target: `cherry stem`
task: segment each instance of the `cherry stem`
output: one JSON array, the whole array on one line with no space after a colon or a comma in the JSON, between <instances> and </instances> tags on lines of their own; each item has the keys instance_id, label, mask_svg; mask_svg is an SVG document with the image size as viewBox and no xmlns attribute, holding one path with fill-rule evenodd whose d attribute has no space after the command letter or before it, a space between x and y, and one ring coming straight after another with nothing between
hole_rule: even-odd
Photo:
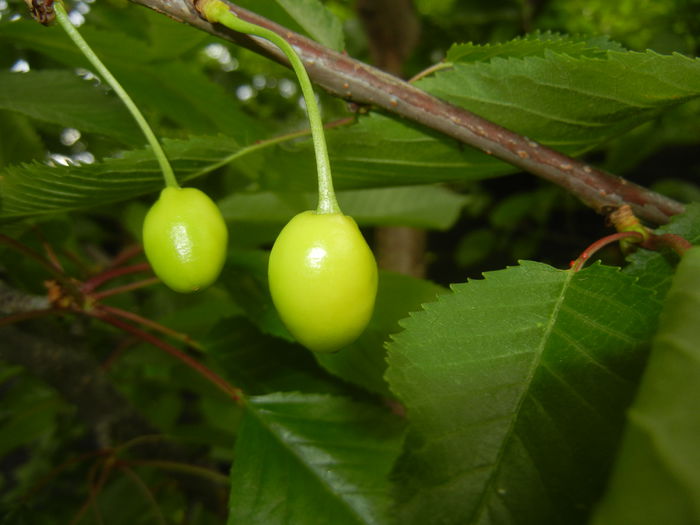
<instances>
[{"instance_id":1,"label":"cherry stem","mask_svg":"<svg viewBox=\"0 0 700 525\"><path fill-rule=\"evenodd\" d=\"M98 274L87 280L82 284L81 289L83 293L89 293L106 282L121 276L140 272L149 271L151 268L148 263L139 263L134 265L112 268Z\"/></svg>"},{"instance_id":2,"label":"cherry stem","mask_svg":"<svg viewBox=\"0 0 700 525\"><path fill-rule=\"evenodd\" d=\"M587 260L598 251L609 244L627 238L635 238L642 242L644 236L640 233L635 231L629 231L627 232L619 232L602 238L596 241L586 248L576 260L572 263L571 268L572 271L576 272L580 271Z\"/></svg>"},{"instance_id":3,"label":"cherry stem","mask_svg":"<svg viewBox=\"0 0 700 525\"><path fill-rule=\"evenodd\" d=\"M127 311L120 308L109 306L104 304L100 304L97 309L112 315L118 316L140 324L178 340L196 350L203 351L203 347L197 342L192 339L185 333L179 332L150 319L141 316L132 312Z\"/></svg>"},{"instance_id":4,"label":"cherry stem","mask_svg":"<svg viewBox=\"0 0 700 525\"><path fill-rule=\"evenodd\" d=\"M114 91L129 111L140 128L152 149L160 166L165 183L167 187L180 187L171 166L161 146L147 121L131 98L112 74L90 47L70 21L61 0L54 3L58 23L87 59L97 70L104 80Z\"/></svg>"},{"instance_id":5,"label":"cherry stem","mask_svg":"<svg viewBox=\"0 0 700 525\"><path fill-rule=\"evenodd\" d=\"M226 27L235 31L260 37L270 41L277 46L285 54L297 76L304 98L312 135L317 165L319 199L317 213L321 214L342 213L337 202L333 186L330 164L320 111L315 96L308 74L301 60L290 44L283 38L275 32L240 19L227 5L220 0L201 0L196 7L208 21L222 24Z\"/></svg>"},{"instance_id":6,"label":"cherry stem","mask_svg":"<svg viewBox=\"0 0 700 525\"><path fill-rule=\"evenodd\" d=\"M95 301L119 294L131 291L158 283L161 281L157 277L153 277L147 279L116 287L101 292L97 292L91 295L92 300Z\"/></svg>"},{"instance_id":7,"label":"cherry stem","mask_svg":"<svg viewBox=\"0 0 700 525\"><path fill-rule=\"evenodd\" d=\"M95 310L89 314L114 326L168 353L194 370L229 396L238 404L243 403L243 393L240 389L233 386L220 376L190 356L155 336L123 321L117 317L104 311L99 311Z\"/></svg>"}]
</instances>

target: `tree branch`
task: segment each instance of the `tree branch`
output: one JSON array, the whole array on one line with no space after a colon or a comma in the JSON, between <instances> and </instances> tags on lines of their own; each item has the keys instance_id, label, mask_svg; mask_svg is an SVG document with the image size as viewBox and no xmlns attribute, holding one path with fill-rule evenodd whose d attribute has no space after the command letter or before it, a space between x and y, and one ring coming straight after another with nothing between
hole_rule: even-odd
<instances>
[{"instance_id":1,"label":"tree branch","mask_svg":"<svg viewBox=\"0 0 700 525\"><path fill-rule=\"evenodd\" d=\"M312 80L333 95L355 103L372 105L428 127L565 188L599 213L604 213L623 204L629 204L636 215L647 221L659 224L667 223L670 216L685 211L682 204L652 191L553 150L433 96L404 81L373 67L327 48L243 8L230 4L231 8L241 19L267 28L280 34L291 43L299 54ZM190 0L131 0L172 18L248 48L286 65L286 59L274 45L263 39L243 35L209 23L200 18Z\"/></svg>"}]
</instances>

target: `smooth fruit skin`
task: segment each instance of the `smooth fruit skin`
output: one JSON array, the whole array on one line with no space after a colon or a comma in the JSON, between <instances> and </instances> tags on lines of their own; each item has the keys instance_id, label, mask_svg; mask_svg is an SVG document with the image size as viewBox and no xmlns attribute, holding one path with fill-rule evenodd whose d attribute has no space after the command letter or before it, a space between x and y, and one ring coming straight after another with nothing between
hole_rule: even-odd
<instances>
[{"instance_id":1,"label":"smooth fruit skin","mask_svg":"<svg viewBox=\"0 0 700 525\"><path fill-rule=\"evenodd\" d=\"M144 250L154 272L167 286L176 291L184 293L193 292L208 286L216 280L224 264L227 249L228 233L225 222L216 204L203 192L195 188L182 188L166 187L145 217L143 228L143 240Z\"/></svg>"},{"instance_id":2,"label":"smooth fruit skin","mask_svg":"<svg viewBox=\"0 0 700 525\"><path fill-rule=\"evenodd\" d=\"M318 352L333 352L351 343L362 333L372 315L377 289L377 266L372 253L353 219L340 213L328 214L318 214L312 211L306 211L295 216L281 231L271 251L268 272L270 290L274 304L284 323L295 338L310 350Z\"/></svg>"}]
</instances>

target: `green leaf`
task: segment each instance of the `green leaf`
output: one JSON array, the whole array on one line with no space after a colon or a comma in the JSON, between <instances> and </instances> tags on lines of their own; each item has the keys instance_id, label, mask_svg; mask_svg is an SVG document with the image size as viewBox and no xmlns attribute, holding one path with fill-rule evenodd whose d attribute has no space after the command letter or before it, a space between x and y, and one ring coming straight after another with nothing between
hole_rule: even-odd
<instances>
[{"instance_id":1,"label":"green leaf","mask_svg":"<svg viewBox=\"0 0 700 525\"><path fill-rule=\"evenodd\" d=\"M604 36L592 37L580 37L549 32L535 32L506 42L478 45L471 43L455 44L449 49L444 62L455 63L484 62L496 57L504 58L509 57L520 58L536 56L544 57L548 52L553 52L578 57L605 58L607 50L624 51L623 47Z\"/></svg>"},{"instance_id":2,"label":"green leaf","mask_svg":"<svg viewBox=\"0 0 700 525\"><path fill-rule=\"evenodd\" d=\"M667 296L651 355L635 401L629 412L628 424L608 490L595 515L592 524L627 523L637 525L686 525L700 522L700 414L697 403L700 398L700 274L700 247L694 247L683 256Z\"/></svg>"},{"instance_id":3,"label":"green leaf","mask_svg":"<svg viewBox=\"0 0 700 525\"><path fill-rule=\"evenodd\" d=\"M0 112L0 146L0 169L6 165L21 162L29 161L44 154L45 148L39 135L26 117L12 112L4 110Z\"/></svg>"},{"instance_id":4,"label":"green leaf","mask_svg":"<svg viewBox=\"0 0 700 525\"><path fill-rule=\"evenodd\" d=\"M530 56L523 56L516 52L518 43L527 52L533 52L533 41L525 39L513 42L506 46L488 48L482 55L488 62L459 61L449 71L444 70L416 84L423 89L499 124L569 154L578 155L657 116L663 111L700 95L700 59L691 59L678 54L666 56L649 51L643 53L608 50L594 58L585 50L578 57L561 53L556 41L542 54L541 50ZM504 57L496 56L500 49ZM460 55L466 56L463 48Z\"/></svg>"},{"instance_id":5,"label":"green leaf","mask_svg":"<svg viewBox=\"0 0 700 525\"><path fill-rule=\"evenodd\" d=\"M462 207L470 198L438 186L408 186L399 188L386 188L337 192L337 199L344 213L353 217L360 226L391 225L404 225L420 228L446 230L458 219ZM221 200L218 204L226 220L253 223L285 223L298 213L316 207L318 196L314 193L281 194L269 192L261 192L252 194L233 194Z\"/></svg>"},{"instance_id":6,"label":"green leaf","mask_svg":"<svg viewBox=\"0 0 700 525\"><path fill-rule=\"evenodd\" d=\"M229 524L266 525L301 523L305 525L388 524L389 484L387 477L400 449L402 429L398 419L375 407L352 402L340 397L279 393L249 399L235 449L236 459L232 470Z\"/></svg>"},{"instance_id":7,"label":"green leaf","mask_svg":"<svg viewBox=\"0 0 700 525\"><path fill-rule=\"evenodd\" d=\"M152 109L193 134L224 133L239 140L257 138L261 128L260 124L243 112L235 99L224 91L223 87L209 80L203 72L181 60L171 59L163 61L158 54L151 50L148 42L136 39L124 33L86 26L80 29L82 35L133 99L142 111ZM20 20L12 23L0 23L0 40L7 40L50 57L72 67L92 68L77 48L58 27L46 28L33 21ZM201 38L199 32L191 27L194 40Z\"/></svg>"},{"instance_id":8,"label":"green leaf","mask_svg":"<svg viewBox=\"0 0 700 525\"><path fill-rule=\"evenodd\" d=\"M66 71L32 71L22 74L6 72L0 72L0 109L6 109L23 114L38 120L75 128L83 132L92 132L115 138L123 143L134 145L143 144L145 140L130 114L119 100L110 96L101 88Z\"/></svg>"},{"instance_id":9,"label":"green leaf","mask_svg":"<svg viewBox=\"0 0 700 525\"><path fill-rule=\"evenodd\" d=\"M441 182L478 180L515 171L512 166L437 133L431 133L417 126L379 114L374 113L360 118L357 124L330 130L326 133L333 171L334 181L337 189L347 189L426 184ZM311 141L304 141L293 145L285 144L265 152L265 163L261 173L261 183L264 188L274 191L313 191L315 187L315 165Z\"/></svg>"},{"instance_id":10,"label":"green leaf","mask_svg":"<svg viewBox=\"0 0 700 525\"><path fill-rule=\"evenodd\" d=\"M276 0L306 31L313 38L325 46L340 52L344 47L344 40L340 20L318 0Z\"/></svg>"},{"instance_id":11,"label":"green leaf","mask_svg":"<svg viewBox=\"0 0 700 525\"><path fill-rule=\"evenodd\" d=\"M404 524L580 524L600 493L623 426L623 414L632 398L659 310L651 292L635 285L633 279L612 268L595 265L576 273L525 260L520 266L485 274L485 279L454 286L454 291L403 322L404 329L389 346L387 380L397 396L406 406L410 424L405 453L395 473L400 485L397 513Z\"/></svg>"},{"instance_id":12,"label":"green leaf","mask_svg":"<svg viewBox=\"0 0 700 525\"><path fill-rule=\"evenodd\" d=\"M322 370L305 349L278 338L264 335L249 321L240 317L222 320L201 343L224 371L225 377L249 395L258 395L282 391L299 390L310 393L323 393L342 394L343 390L338 381Z\"/></svg>"},{"instance_id":13,"label":"green leaf","mask_svg":"<svg viewBox=\"0 0 700 525\"><path fill-rule=\"evenodd\" d=\"M6 167L0 175L0 219L18 218L100 206L128 199L161 189L163 182L160 169L151 149L130 151L117 158L110 158L92 165L51 166L37 163ZM184 181L204 174L227 162L228 157L235 154L241 149L234 139L220 137L194 137L188 140L164 140L163 146L179 180Z\"/></svg>"},{"instance_id":14,"label":"green leaf","mask_svg":"<svg viewBox=\"0 0 700 525\"><path fill-rule=\"evenodd\" d=\"M240 0L237 4L268 18L289 29L307 35L325 46L340 52L344 47L344 38L340 20L318 0Z\"/></svg>"}]
</instances>

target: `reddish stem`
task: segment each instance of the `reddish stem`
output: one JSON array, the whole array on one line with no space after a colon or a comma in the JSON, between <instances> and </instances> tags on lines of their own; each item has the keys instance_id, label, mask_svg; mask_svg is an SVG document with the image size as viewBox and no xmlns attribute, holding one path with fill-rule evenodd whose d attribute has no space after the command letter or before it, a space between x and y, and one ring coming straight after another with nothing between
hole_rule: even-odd
<instances>
[{"instance_id":1,"label":"reddish stem","mask_svg":"<svg viewBox=\"0 0 700 525\"><path fill-rule=\"evenodd\" d=\"M0 318L0 327L11 324L27 320L46 316L59 313L64 313L60 309L48 308L46 309L36 310L18 313Z\"/></svg>"},{"instance_id":2,"label":"reddish stem","mask_svg":"<svg viewBox=\"0 0 700 525\"><path fill-rule=\"evenodd\" d=\"M65 461L53 469L30 488L27 491L22 497L22 501L25 502L29 500L31 496L40 490L50 481L60 474L64 470L78 463L96 456L102 456L111 454L113 452L108 449L103 449L82 454L78 456Z\"/></svg>"},{"instance_id":3,"label":"reddish stem","mask_svg":"<svg viewBox=\"0 0 700 525\"><path fill-rule=\"evenodd\" d=\"M90 297L94 302L111 296L123 293L154 284L155 284L161 281L156 277L149 278L139 281L121 286L115 287L104 291L91 294Z\"/></svg>"},{"instance_id":4,"label":"reddish stem","mask_svg":"<svg viewBox=\"0 0 700 525\"><path fill-rule=\"evenodd\" d=\"M52 247L48 242L40 230L36 226L32 229L39 239L46 253L48 260L53 267L60 273L64 273L64 270L55 252Z\"/></svg>"},{"instance_id":5,"label":"reddish stem","mask_svg":"<svg viewBox=\"0 0 700 525\"><path fill-rule=\"evenodd\" d=\"M184 343L193 348L202 351L203 349L201 345L190 338L187 334L179 332L152 320L141 316L123 309L102 304L100 304L97 309L135 322L160 332L164 334L179 340Z\"/></svg>"},{"instance_id":6,"label":"reddish stem","mask_svg":"<svg viewBox=\"0 0 700 525\"><path fill-rule=\"evenodd\" d=\"M100 511L94 506L96 499L110 475L113 463L107 459L102 466L104 467L100 473L99 477L95 483L96 470L101 466L100 462L95 464L88 474L88 482L90 486L89 494L86 500L72 520L70 525L76 525L81 521L88 509L92 507L98 512ZM101 521L101 517L98 513L96 517L99 524Z\"/></svg>"},{"instance_id":7,"label":"reddish stem","mask_svg":"<svg viewBox=\"0 0 700 525\"><path fill-rule=\"evenodd\" d=\"M642 242L643 238L641 233L634 231L628 232L619 232L602 238L596 241L586 248L576 260L572 263L571 268L572 271L576 272L580 271L587 260L598 251L607 245L625 238L635 238Z\"/></svg>"},{"instance_id":8,"label":"reddish stem","mask_svg":"<svg viewBox=\"0 0 700 525\"><path fill-rule=\"evenodd\" d=\"M43 266L58 280L65 280L64 274L55 268L50 261L49 261L40 254L32 249L6 235L0 233L0 241L6 244L17 251L37 261Z\"/></svg>"},{"instance_id":9,"label":"reddish stem","mask_svg":"<svg viewBox=\"0 0 700 525\"><path fill-rule=\"evenodd\" d=\"M85 281L80 289L86 294L92 291L107 281L126 275L145 271L149 271L151 267L148 263L139 263L134 265L115 268L111 268L100 273Z\"/></svg>"},{"instance_id":10,"label":"reddish stem","mask_svg":"<svg viewBox=\"0 0 700 525\"><path fill-rule=\"evenodd\" d=\"M243 392L239 389L230 384L224 379L204 365L183 352L153 335L125 322L109 313L94 311L89 314L130 334L163 350L182 362L197 372L233 399L233 401L239 404L243 403Z\"/></svg>"},{"instance_id":11,"label":"reddish stem","mask_svg":"<svg viewBox=\"0 0 700 525\"><path fill-rule=\"evenodd\" d=\"M120 253L115 256L110 265L113 268L121 265L142 252L142 246L138 244L134 244L123 249Z\"/></svg>"}]
</instances>

